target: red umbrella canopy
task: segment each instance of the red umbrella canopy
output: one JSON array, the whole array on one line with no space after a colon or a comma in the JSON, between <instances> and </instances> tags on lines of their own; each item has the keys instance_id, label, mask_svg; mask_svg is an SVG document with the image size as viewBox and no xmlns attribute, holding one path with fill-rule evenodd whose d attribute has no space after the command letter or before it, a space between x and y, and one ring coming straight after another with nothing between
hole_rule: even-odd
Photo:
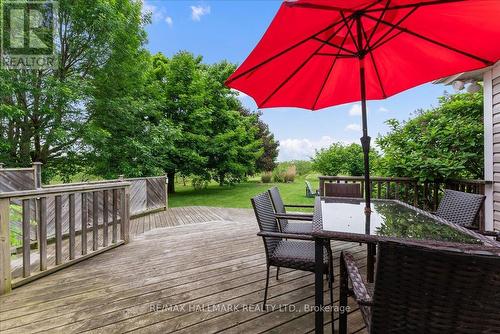
<instances>
[{"instance_id":1,"label":"red umbrella canopy","mask_svg":"<svg viewBox=\"0 0 500 334\"><path fill-rule=\"evenodd\" d=\"M382 99L423 83L457 73L482 68L493 64L500 59L500 0L429 0L425 1L405 0L288 0L283 3L263 38L245 61L227 81L227 85L253 97L260 108L277 107L298 107L314 110L345 103L361 100L359 68L364 67L367 99Z\"/></svg>"}]
</instances>

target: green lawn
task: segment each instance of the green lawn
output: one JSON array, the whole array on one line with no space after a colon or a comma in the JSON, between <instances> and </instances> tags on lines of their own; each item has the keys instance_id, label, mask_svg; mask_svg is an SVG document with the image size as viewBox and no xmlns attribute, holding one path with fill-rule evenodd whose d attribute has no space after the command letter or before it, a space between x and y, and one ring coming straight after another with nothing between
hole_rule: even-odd
<instances>
[{"instance_id":1,"label":"green lawn","mask_svg":"<svg viewBox=\"0 0 500 334\"><path fill-rule=\"evenodd\" d=\"M269 183L265 184L260 182L260 179L252 179L247 182L238 184L233 186L227 186L221 187L216 184L210 184L207 189L200 190L196 190L190 185L184 186L180 183L176 183L176 193L169 196L169 207L196 206L209 206L220 207L243 208L251 208L250 198L266 190L275 185L279 188L285 203L294 204L300 204L313 205L313 199L305 197L305 180L310 181L314 189L317 189L319 183L317 174L311 174L305 177L297 177L293 183Z\"/></svg>"}]
</instances>

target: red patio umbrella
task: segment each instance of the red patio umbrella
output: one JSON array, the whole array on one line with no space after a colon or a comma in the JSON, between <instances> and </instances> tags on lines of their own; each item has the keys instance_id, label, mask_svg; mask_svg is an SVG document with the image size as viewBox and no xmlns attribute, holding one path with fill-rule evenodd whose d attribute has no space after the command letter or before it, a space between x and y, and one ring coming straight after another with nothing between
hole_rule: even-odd
<instances>
[{"instance_id":1,"label":"red patio umbrella","mask_svg":"<svg viewBox=\"0 0 500 334\"><path fill-rule=\"evenodd\" d=\"M226 82L228 86L252 96L260 108L281 107L297 107L315 110L354 101L361 101L363 135L361 139L364 153L366 208L370 207L369 158L370 138L367 131L366 100L382 99L423 83L457 73L490 66L500 59L500 0L429 0L423 1L405 0L289 0L283 3L263 38L245 61Z\"/></svg>"}]
</instances>

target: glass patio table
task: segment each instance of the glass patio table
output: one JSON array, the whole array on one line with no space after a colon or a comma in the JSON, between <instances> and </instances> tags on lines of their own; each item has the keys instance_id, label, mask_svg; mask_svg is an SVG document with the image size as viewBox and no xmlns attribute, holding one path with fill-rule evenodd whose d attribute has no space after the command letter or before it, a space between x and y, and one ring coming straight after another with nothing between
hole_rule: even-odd
<instances>
[{"instance_id":1,"label":"glass patio table","mask_svg":"<svg viewBox=\"0 0 500 334\"><path fill-rule=\"evenodd\" d=\"M316 333L322 333L323 329L323 274L322 270L323 246L326 240L337 240L363 243L367 243L367 280L373 283L376 242L383 240L397 240L406 239L428 241L435 241L492 245L499 248L500 244L484 236L460 226L458 226L432 214L397 200L391 200L371 199L371 214L365 214L365 201L361 199L317 197L315 203L313 221L313 236L315 240L315 249L316 267L315 280L316 294L315 298L316 328Z\"/></svg>"}]
</instances>

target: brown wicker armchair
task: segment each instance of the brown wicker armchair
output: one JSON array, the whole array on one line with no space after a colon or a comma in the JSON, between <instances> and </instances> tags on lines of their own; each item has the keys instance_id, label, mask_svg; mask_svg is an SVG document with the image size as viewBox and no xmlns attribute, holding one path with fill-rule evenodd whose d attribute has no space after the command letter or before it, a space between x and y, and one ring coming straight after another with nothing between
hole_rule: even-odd
<instances>
[{"instance_id":1,"label":"brown wicker armchair","mask_svg":"<svg viewBox=\"0 0 500 334\"><path fill-rule=\"evenodd\" d=\"M434 214L450 222L476 231L484 235L495 237L500 241L500 233L493 231L480 231L476 223L476 219L485 199L484 195L463 192L447 189L445 189L444 196L439 204L438 208Z\"/></svg>"},{"instance_id":2,"label":"brown wicker armchair","mask_svg":"<svg viewBox=\"0 0 500 334\"><path fill-rule=\"evenodd\" d=\"M341 254L340 305L346 307L348 295L353 295L359 306L369 333L423 333L428 334L459 333L500 333L500 248L488 248L475 245L444 244L436 242L427 244L386 242L380 242L378 249L377 272L373 291L364 283L351 254L346 252ZM339 333L347 333L347 311L340 314ZM352 284L352 289L347 288L350 280Z\"/></svg>"},{"instance_id":3,"label":"brown wicker armchair","mask_svg":"<svg viewBox=\"0 0 500 334\"><path fill-rule=\"evenodd\" d=\"M257 234L263 238L266 256L267 268L266 284L263 304L266 305L269 281L270 267L274 266L278 268L283 267L312 272L315 272L315 247L312 236L307 235L284 233L279 231L276 215L273 209L269 194L266 192L253 197L251 200L259 227L260 232ZM325 247L324 267L323 271L328 274L328 278L330 294L330 299L333 306L333 261L331 247ZM332 324L333 322L333 311L332 313Z\"/></svg>"},{"instance_id":4,"label":"brown wicker armchair","mask_svg":"<svg viewBox=\"0 0 500 334\"><path fill-rule=\"evenodd\" d=\"M312 222L313 216L312 214L303 214L295 213L291 214L286 212L286 207L293 208L315 208L311 205L286 205L284 204L278 188L274 187L268 190L269 196L271 199L274 210L277 215L279 219L279 225L281 232L285 233L312 234L312 223L289 222L289 220L306 221Z\"/></svg>"}]
</instances>

